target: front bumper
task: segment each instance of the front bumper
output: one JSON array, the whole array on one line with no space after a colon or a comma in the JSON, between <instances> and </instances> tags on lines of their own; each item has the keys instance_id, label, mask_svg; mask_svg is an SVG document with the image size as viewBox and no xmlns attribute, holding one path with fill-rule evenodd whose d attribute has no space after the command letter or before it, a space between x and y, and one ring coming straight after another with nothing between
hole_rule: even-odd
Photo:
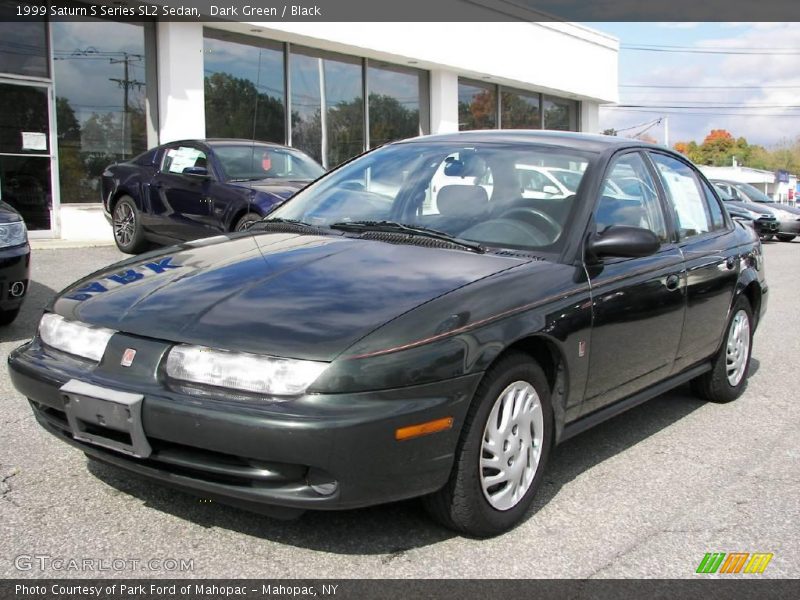
<instances>
[{"instance_id":1,"label":"front bumper","mask_svg":"<svg viewBox=\"0 0 800 600\"><path fill-rule=\"evenodd\" d=\"M800 235L800 220L781 220L779 223L777 234L786 235Z\"/></svg>"},{"instance_id":2,"label":"front bumper","mask_svg":"<svg viewBox=\"0 0 800 600\"><path fill-rule=\"evenodd\" d=\"M113 337L103 361L96 367L43 346L37 339L15 350L8 359L13 385L28 398L36 418L46 430L95 458L157 481L214 500L279 516L291 516L306 509L343 509L377 504L422 495L439 489L449 478L458 436L480 374L437 383L382 391L335 395L310 394L287 402L257 403L213 397L159 384L157 368L151 381L132 372L129 377L116 374L120 349L137 341L133 336L118 334ZM61 387L71 378L120 391L143 394L142 425L153 453L147 458L136 458L75 439L66 417ZM454 417L453 429L401 442L394 440L395 429L449 416Z\"/></svg>"},{"instance_id":3,"label":"front bumper","mask_svg":"<svg viewBox=\"0 0 800 600\"><path fill-rule=\"evenodd\" d=\"M16 247L0 250L0 310L13 310L19 307L27 294L29 281L30 257L30 247L27 243ZM23 286L16 285L21 283Z\"/></svg>"}]
</instances>

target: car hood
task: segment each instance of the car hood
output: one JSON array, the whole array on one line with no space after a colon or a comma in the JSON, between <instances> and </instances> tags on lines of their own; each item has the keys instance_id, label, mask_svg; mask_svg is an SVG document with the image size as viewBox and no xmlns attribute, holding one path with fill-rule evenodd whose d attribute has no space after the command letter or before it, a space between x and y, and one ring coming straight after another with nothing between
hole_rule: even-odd
<instances>
[{"instance_id":1,"label":"car hood","mask_svg":"<svg viewBox=\"0 0 800 600\"><path fill-rule=\"evenodd\" d=\"M758 215L768 215L769 217L773 217L775 213L768 205L730 200L732 201L726 201L726 206L731 206L746 210L757 214Z\"/></svg>"},{"instance_id":2,"label":"car hood","mask_svg":"<svg viewBox=\"0 0 800 600\"><path fill-rule=\"evenodd\" d=\"M11 206L4 201L0 200L0 223L17 222L21 220L21 217L17 211Z\"/></svg>"},{"instance_id":3,"label":"car hood","mask_svg":"<svg viewBox=\"0 0 800 600\"><path fill-rule=\"evenodd\" d=\"M64 317L141 336L279 356L328 361L383 324L435 298L493 274L529 262L526 258L471 253L466 251L395 244L335 235L300 235L292 233L265 233L213 238L192 242L119 263L75 283L59 295L51 308Z\"/></svg>"},{"instance_id":4,"label":"car hood","mask_svg":"<svg viewBox=\"0 0 800 600\"><path fill-rule=\"evenodd\" d=\"M791 206L777 202L766 204L766 206L777 209L796 215L800 215L800 208L795 206Z\"/></svg>"}]
</instances>

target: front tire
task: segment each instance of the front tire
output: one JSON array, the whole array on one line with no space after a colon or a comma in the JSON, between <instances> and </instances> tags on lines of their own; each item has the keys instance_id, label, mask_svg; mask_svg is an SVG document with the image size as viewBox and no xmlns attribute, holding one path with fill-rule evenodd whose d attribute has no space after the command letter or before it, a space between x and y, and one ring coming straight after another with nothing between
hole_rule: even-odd
<instances>
[{"instance_id":1,"label":"front tire","mask_svg":"<svg viewBox=\"0 0 800 600\"><path fill-rule=\"evenodd\" d=\"M262 217L256 213L251 212L245 214L239 219L237 221L234 227L234 231L237 232L246 231L250 227L252 223L262 220Z\"/></svg>"},{"instance_id":2,"label":"front tire","mask_svg":"<svg viewBox=\"0 0 800 600\"><path fill-rule=\"evenodd\" d=\"M748 299L742 295L735 304L730 317L721 348L713 359L711 370L692 381L692 387L696 395L713 402L722 403L730 402L738 398L743 392L746 386L752 351L753 313Z\"/></svg>"},{"instance_id":3,"label":"front tire","mask_svg":"<svg viewBox=\"0 0 800 600\"><path fill-rule=\"evenodd\" d=\"M115 243L122 252L129 254L137 254L144 251L147 247L141 222L141 216L132 198L128 196L122 196L115 205L112 216L112 224Z\"/></svg>"},{"instance_id":4,"label":"front tire","mask_svg":"<svg viewBox=\"0 0 800 600\"><path fill-rule=\"evenodd\" d=\"M429 513L444 526L475 537L490 537L501 533L517 525L529 508L540 484L553 440L553 420L549 386L543 371L529 355L514 352L501 359L487 371L476 392L474 400L468 412L456 451L455 461L450 478L443 488L423 500Z\"/></svg>"},{"instance_id":5,"label":"front tire","mask_svg":"<svg viewBox=\"0 0 800 600\"><path fill-rule=\"evenodd\" d=\"M776 236L779 241L784 242L791 242L795 239L796 235L786 234L779 234Z\"/></svg>"}]
</instances>

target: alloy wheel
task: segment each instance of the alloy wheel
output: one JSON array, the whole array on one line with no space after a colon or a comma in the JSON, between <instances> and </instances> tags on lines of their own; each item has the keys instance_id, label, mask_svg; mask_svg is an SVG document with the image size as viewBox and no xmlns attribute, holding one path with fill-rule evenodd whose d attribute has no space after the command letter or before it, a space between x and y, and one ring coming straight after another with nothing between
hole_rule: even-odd
<instances>
[{"instance_id":1,"label":"alloy wheel","mask_svg":"<svg viewBox=\"0 0 800 600\"><path fill-rule=\"evenodd\" d=\"M748 361L750 349L750 322L747 313L740 309L734 317L731 323L727 340L726 353L726 371L728 382L732 387L736 387L741 381L745 373Z\"/></svg>"},{"instance_id":2,"label":"alloy wheel","mask_svg":"<svg viewBox=\"0 0 800 600\"><path fill-rule=\"evenodd\" d=\"M131 207L125 202L120 202L115 209L113 218L114 230L114 234L117 241L121 246L128 246L131 242L134 236L136 223L135 219L135 215Z\"/></svg>"}]
</instances>

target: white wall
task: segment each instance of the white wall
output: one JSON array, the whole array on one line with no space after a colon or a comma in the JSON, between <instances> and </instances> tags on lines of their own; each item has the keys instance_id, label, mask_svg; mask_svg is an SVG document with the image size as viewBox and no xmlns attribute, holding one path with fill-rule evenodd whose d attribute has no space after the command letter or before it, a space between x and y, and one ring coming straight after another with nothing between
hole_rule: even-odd
<instances>
[{"instance_id":1,"label":"white wall","mask_svg":"<svg viewBox=\"0 0 800 600\"><path fill-rule=\"evenodd\" d=\"M430 118L430 133L435 134L458 132L458 76L456 72L439 69L435 69L430 72L430 101L431 105Z\"/></svg>"},{"instance_id":2,"label":"white wall","mask_svg":"<svg viewBox=\"0 0 800 600\"><path fill-rule=\"evenodd\" d=\"M583 101L581 104L579 127L580 131L588 133L600 133L599 116L599 105L597 102L587 101Z\"/></svg>"},{"instance_id":3,"label":"white wall","mask_svg":"<svg viewBox=\"0 0 800 600\"><path fill-rule=\"evenodd\" d=\"M205 137L204 86L203 55L203 24L187 22L157 22L158 65L159 131L160 143L181 139Z\"/></svg>"}]
</instances>

